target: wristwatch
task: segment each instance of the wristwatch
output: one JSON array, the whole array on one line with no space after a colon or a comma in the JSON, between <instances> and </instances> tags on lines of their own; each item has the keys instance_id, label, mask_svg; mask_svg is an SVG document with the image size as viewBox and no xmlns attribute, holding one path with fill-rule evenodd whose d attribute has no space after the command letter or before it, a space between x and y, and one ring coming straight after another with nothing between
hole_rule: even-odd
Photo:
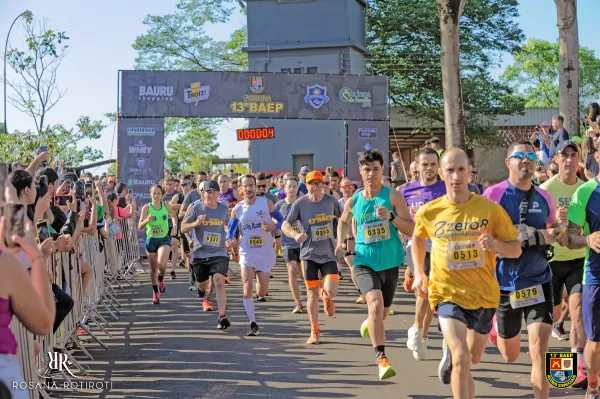
<instances>
[{"instance_id":1,"label":"wristwatch","mask_svg":"<svg viewBox=\"0 0 600 399\"><path fill-rule=\"evenodd\" d=\"M391 211L390 214L390 216L389 221L392 222L393 222L394 218L395 219L397 215L395 211Z\"/></svg>"}]
</instances>

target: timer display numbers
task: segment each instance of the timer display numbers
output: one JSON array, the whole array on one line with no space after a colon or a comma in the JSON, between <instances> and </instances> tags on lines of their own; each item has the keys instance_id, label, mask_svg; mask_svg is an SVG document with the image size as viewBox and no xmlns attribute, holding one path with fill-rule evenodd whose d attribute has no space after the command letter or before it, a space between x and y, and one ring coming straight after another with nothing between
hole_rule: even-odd
<instances>
[{"instance_id":1,"label":"timer display numbers","mask_svg":"<svg viewBox=\"0 0 600 399\"><path fill-rule=\"evenodd\" d=\"M237 130L237 135L238 141L256 140L275 139L275 129L272 127L265 127L263 128L246 128Z\"/></svg>"}]
</instances>

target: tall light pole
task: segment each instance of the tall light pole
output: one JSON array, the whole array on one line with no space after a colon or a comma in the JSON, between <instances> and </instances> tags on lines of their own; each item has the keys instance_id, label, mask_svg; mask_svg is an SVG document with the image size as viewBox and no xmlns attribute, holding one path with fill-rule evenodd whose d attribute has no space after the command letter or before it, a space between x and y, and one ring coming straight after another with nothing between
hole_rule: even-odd
<instances>
[{"instance_id":1,"label":"tall light pole","mask_svg":"<svg viewBox=\"0 0 600 399\"><path fill-rule=\"evenodd\" d=\"M3 78L4 100L4 131L8 134L7 123L7 92L6 79L7 75L6 68L7 62L6 57L9 40L10 34L13 27L19 18L31 19L33 15L31 11L27 10L17 16L12 23L9 29L6 40L4 54L4 73Z\"/></svg>"}]
</instances>

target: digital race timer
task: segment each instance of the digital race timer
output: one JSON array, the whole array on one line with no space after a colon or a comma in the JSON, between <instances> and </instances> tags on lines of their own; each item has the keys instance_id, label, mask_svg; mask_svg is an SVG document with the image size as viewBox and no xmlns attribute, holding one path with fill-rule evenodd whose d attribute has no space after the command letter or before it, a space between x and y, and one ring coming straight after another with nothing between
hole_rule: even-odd
<instances>
[{"instance_id":1,"label":"digital race timer","mask_svg":"<svg viewBox=\"0 0 600 399\"><path fill-rule=\"evenodd\" d=\"M267 127L263 128L252 128L238 129L237 132L238 141L252 140L273 139L275 138L275 129L272 127Z\"/></svg>"}]
</instances>

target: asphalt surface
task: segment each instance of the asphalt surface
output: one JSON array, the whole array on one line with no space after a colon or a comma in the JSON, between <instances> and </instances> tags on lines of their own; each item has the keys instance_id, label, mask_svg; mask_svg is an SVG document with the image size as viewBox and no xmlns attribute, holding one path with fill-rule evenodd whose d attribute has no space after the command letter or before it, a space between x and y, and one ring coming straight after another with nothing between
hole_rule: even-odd
<instances>
[{"instance_id":1,"label":"asphalt surface","mask_svg":"<svg viewBox=\"0 0 600 399\"><path fill-rule=\"evenodd\" d=\"M227 286L228 316L233 325L226 331L217 331L217 312L203 312L195 292L189 292L185 269L178 269L178 279L167 282L167 289L159 305L152 305L148 274L138 274L137 278L145 283L119 294L122 314L109 330L113 338L98 334L110 349L106 352L95 343L87 344L95 361L84 361L90 369L90 375L78 381L111 381L111 390L66 394L63 398L157 398L178 399L211 398L373 398L377 395L390 398L437 399L452 398L450 386L443 385L437 378L437 368L441 355L441 335L434 320L429 340L428 360L416 361L406 346L407 331L414 319L414 295L405 293L400 286L393 306L395 313L386 320L387 338L387 354L398 375L390 379L379 382L374 352L368 339L361 338L359 328L366 315L366 305L353 304L358 295L346 271L336 302L338 311L332 319L320 312L321 344L317 346L305 345L310 332L307 314L292 314L293 304L287 283L287 274L280 258L273 274L266 303L256 303L256 315L260 330L260 337L247 337L248 323L241 300L241 283L238 264L230 263L232 283ZM475 387L478 399L533 398L529 382L530 362L527 352L527 335L522 335L522 353L516 363L506 365L495 347L489 345L480 365L474 366ZM551 397L582 398L585 391L574 389L560 390L552 388ZM551 351L569 351L568 343L551 338ZM301 283L303 299L305 294Z\"/></svg>"}]
</instances>

